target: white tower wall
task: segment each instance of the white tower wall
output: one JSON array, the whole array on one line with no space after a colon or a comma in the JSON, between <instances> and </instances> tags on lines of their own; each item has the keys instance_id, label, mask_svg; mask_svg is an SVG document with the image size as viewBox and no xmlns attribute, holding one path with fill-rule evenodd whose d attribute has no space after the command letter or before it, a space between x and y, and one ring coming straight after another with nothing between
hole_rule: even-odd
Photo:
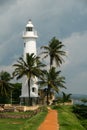
<instances>
[{"instance_id":1,"label":"white tower wall","mask_svg":"<svg viewBox=\"0 0 87 130\"><path fill-rule=\"evenodd\" d=\"M26 54L29 53L29 54L34 53L35 56L36 54L36 40L38 36L37 35L36 30L35 32L34 27L31 21L31 19L26 26L26 30L23 34L24 44L24 59L26 62ZM30 89L30 97L38 97L38 87L36 83L37 82L37 78L36 77L32 79L31 78ZM27 98L25 97L29 97L28 90L28 81L27 77L23 77L22 88L21 96L19 97Z\"/></svg>"},{"instance_id":2,"label":"white tower wall","mask_svg":"<svg viewBox=\"0 0 87 130\"><path fill-rule=\"evenodd\" d=\"M26 59L26 53L30 53L28 54L34 53L36 56L36 39L32 38L30 39L24 40L24 59Z\"/></svg>"}]
</instances>

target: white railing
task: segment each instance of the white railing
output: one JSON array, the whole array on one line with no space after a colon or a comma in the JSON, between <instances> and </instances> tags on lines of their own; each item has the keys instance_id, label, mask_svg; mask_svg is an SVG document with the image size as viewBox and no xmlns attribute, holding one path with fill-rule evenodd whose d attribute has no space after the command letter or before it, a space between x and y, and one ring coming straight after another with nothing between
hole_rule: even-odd
<instances>
[{"instance_id":1,"label":"white railing","mask_svg":"<svg viewBox=\"0 0 87 130\"><path fill-rule=\"evenodd\" d=\"M33 36L37 37L37 31L33 30L35 31L24 31L23 33L23 37L35 37Z\"/></svg>"}]
</instances>

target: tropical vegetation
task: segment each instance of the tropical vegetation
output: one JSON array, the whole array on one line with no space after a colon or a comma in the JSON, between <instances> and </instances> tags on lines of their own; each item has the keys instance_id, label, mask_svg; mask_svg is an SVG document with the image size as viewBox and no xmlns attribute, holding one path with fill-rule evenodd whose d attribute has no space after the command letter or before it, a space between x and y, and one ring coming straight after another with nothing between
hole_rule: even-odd
<instances>
[{"instance_id":1,"label":"tropical vegetation","mask_svg":"<svg viewBox=\"0 0 87 130\"><path fill-rule=\"evenodd\" d=\"M85 105L80 105L76 104L78 105L73 106L73 111L77 117L80 121L80 123L85 127L83 128L87 129L87 106Z\"/></svg>"},{"instance_id":2,"label":"tropical vegetation","mask_svg":"<svg viewBox=\"0 0 87 130\"><path fill-rule=\"evenodd\" d=\"M22 85L21 83L14 83L13 86L14 87L11 92L11 104L20 104L20 98Z\"/></svg>"},{"instance_id":3,"label":"tropical vegetation","mask_svg":"<svg viewBox=\"0 0 87 130\"><path fill-rule=\"evenodd\" d=\"M31 105L30 91L30 87L31 83L30 85L31 79L32 81L34 77L35 79L35 75L36 77L40 77L41 74L42 76L42 72L40 68L41 67L45 66L39 61L39 57L36 57L33 53L31 54L27 53L26 56L26 61L22 58L24 57L20 57L16 64L12 65L15 67L15 71L13 72L13 76L14 76L18 79L19 79L25 76L27 77L28 87L29 101L29 105Z\"/></svg>"},{"instance_id":4,"label":"tropical vegetation","mask_svg":"<svg viewBox=\"0 0 87 130\"><path fill-rule=\"evenodd\" d=\"M44 89L46 89L47 99L47 106L49 103L49 99L48 99L50 95L51 91L54 91L58 93L59 92L59 88L66 88L64 85L65 81L65 77L61 76L60 75L61 71L56 71L56 69L57 68L53 67L51 69L47 71L48 70L44 70L43 73L43 77L41 78L42 79L37 82L41 87L47 86L48 87Z\"/></svg>"},{"instance_id":5,"label":"tropical vegetation","mask_svg":"<svg viewBox=\"0 0 87 130\"><path fill-rule=\"evenodd\" d=\"M0 74L0 95L2 96L6 96L10 95L10 91L12 88L12 84L10 83L11 77L9 73L4 71L1 71Z\"/></svg>"},{"instance_id":6,"label":"tropical vegetation","mask_svg":"<svg viewBox=\"0 0 87 130\"><path fill-rule=\"evenodd\" d=\"M63 92L62 93L63 95L62 99L63 103L66 102L70 102L71 100L71 95L73 94L67 94Z\"/></svg>"},{"instance_id":7,"label":"tropical vegetation","mask_svg":"<svg viewBox=\"0 0 87 130\"><path fill-rule=\"evenodd\" d=\"M42 92L46 94L45 95L44 97L47 97L47 105L49 105L49 98L51 98L51 93L59 93L60 89L62 88L66 88L65 83L65 77L63 76L61 76L61 72L60 68L62 64L64 61L64 57L66 56L66 52L64 50L64 46L61 41L60 41L55 37L53 37L49 42L47 46L45 45L41 47L42 52L41 53L40 57L37 56L32 53L31 54L27 53L26 56L26 57L25 61L23 57L20 57L17 61L13 66L15 68L13 72L13 78L8 72L4 71L1 71L0 74L0 104L10 103L13 104L18 104L20 103L20 99L19 97L21 93L21 89L22 85L21 83L11 83L11 78L12 80L15 76L17 78L15 79L20 79L26 77L28 86L28 91L29 99L28 104L32 106L32 102L30 94L31 85L31 81L35 79L34 78L39 79L34 83L36 83L41 87L38 87L44 91ZM58 118L60 126L60 130L83 130L87 129L87 114L86 109L87 111L87 106L83 105L67 106L61 105L63 106L57 105L52 106L52 108L57 110L58 112ZM46 108L45 110L43 106L43 110L36 115L32 114L32 111L31 114L30 113L31 117L30 119L1 119L0 122L0 128L5 130L16 129L26 130L27 129L36 130L44 119L47 113L47 109ZM71 100L71 94L67 94L63 92L62 93L63 95L61 100L63 103ZM40 58L44 59L47 58L48 56L48 62L44 62L47 64L45 66L45 64L41 62ZM87 99L82 99L81 101L86 104L87 103ZM14 115L16 113L9 113ZM45 67L45 69L42 68ZM21 114L20 112L19 115ZM48 63L49 61L49 65Z\"/></svg>"},{"instance_id":8,"label":"tropical vegetation","mask_svg":"<svg viewBox=\"0 0 87 130\"><path fill-rule=\"evenodd\" d=\"M60 126L60 130L86 130L81 124L80 120L78 119L77 118L75 114L73 112L73 107L71 106L66 106L62 105L64 106L53 106L53 109L56 109L58 112L58 119Z\"/></svg>"},{"instance_id":9,"label":"tropical vegetation","mask_svg":"<svg viewBox=\"0 0 87 130\"><path fill-rule=\"evenodd\" d=\"M9 73L5 71L1 71L0 74L0 103L3 103L10 102L10 98L11 92L13 89L13 84L9 81L12 79L10 74Z\"/></svg>"},{"instance_id":10,"label":"tropical vegetation","mask_svg":"<svg viewBox=\"0 0 87 130\"><path fill-rule=\"evenodd\" d=\"M47 65L45 65L43 64L38 56L34 55L34 53L30 54L28 53L27 52L26 57L25 61L23 57L21 57L16 61L18 62L13 65L14 69L15 67L13 74L13 78L16 77L16 79L20 79L24 77L26 77L28 86L29 101L29 105L32 105L30 94L31 80L34 80L35 77L39 78L37 83L42 87L44 87L47 97L47 105L48 103L48 98L50 94L51 91L59 93L60 88L66 88L65 85L65 77L60 75L61 71L56 68L59 67L60 67L64 60L64 56L66 55L65 51L63 49L64 45L55 37L53 37L50 41L48 45L49 46L42 46L41 49L43 49L42 53L44 56L44 58L49 57L50 65L49 63L50 68L48 70L48 66L44 71L43 67ZM17 86L16 88L15 84L13 88L15 88L14 90L12 89L12 84L10 83L11 77L9 73L7 72L3 72L3 70L0 74L0 94L5 96L9 96L9 94L11 98L14 98L15 93L15 89L16 90L19 91L18 95L16 92L16 96L20 96L20 88L17 90ZM55 62L56 66L54 68L53 65Z\"/></svg>"},{"instance_id":11,"label":"tropical vegetation","mask_svg":"<svg viewBox=\"0 0 87 130\"><path fill-rule=\"evenodd\" d=\"M65 51L62 50L64 46L62 43L63 42L61 42L55 37L53 37L50 41L48 45L49 46L43 46L40 48L44 50L43 51L41 54L44 54L44 57L42 58L46 58L49 57L50 61L50 68L51 68L55 60L56 65L60 67L60 66L64 61L63 57L66 55Z\"/></svg>"}]
</instances>

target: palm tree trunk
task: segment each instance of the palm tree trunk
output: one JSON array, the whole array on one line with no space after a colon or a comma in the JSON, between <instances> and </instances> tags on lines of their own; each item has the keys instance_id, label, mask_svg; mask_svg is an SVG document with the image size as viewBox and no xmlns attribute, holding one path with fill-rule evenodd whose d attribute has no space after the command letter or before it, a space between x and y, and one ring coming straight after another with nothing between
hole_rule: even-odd
<instances>
[{"instance_id":1,"label":"palm tree trunk","mask_svg":"<svg viewBox=\"0 0 87 130\"><path fill-rule=\"evenodd\" d=\"M50 70L53 66L53 57L50 56Z\"/></svg>"},{"instance_id":2,"label":"palm tree trunk","mask_svg":"<svg viewBox=\"0 0 87 130\"><path fill-rule=\"evenodd\" d=\"M28 80L28 89L29 101L28 100L29 103L29 107L31 105L30 100L30 77Z\"/></svg>"},{"instance_id":3,"label":"palm tree trunk","mask_svg":"<svg viewBox=\"0 0 87 130\"><path fill-rule=\"evenodd\" d=\"M48 89L47 91L47 105L49 105L49 99L48 101L49 97L48 99L49 94L48 93Z\"/></svg>"},{"instance_id":4,"label":"palm tree trunk","mask_svg":"<svg viewBox=\"0 0 87 130\"><path fill-rule=\"evenodd\" d=\"M47 105L49 105L49 98L50 86L48 84L47 93Z\"/></svg>"},{"instance_id":5,"label":"palm tree trunk","mask_svg":"<svg viewBox=\"0 0 87 130\"><path fill-rule=\"evenodd\" d=\"M53 61L51 57L50 58L50 70L52 67Z\"/></svg>"}]
</instances>

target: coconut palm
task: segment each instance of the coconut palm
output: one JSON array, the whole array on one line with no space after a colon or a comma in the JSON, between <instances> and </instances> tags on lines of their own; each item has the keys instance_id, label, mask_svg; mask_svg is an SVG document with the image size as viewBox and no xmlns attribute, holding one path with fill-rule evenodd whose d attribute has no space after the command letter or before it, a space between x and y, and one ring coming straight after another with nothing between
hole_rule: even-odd
<instances>
[{"instance_id":1,"label":"coconut palm","mask_svg":"<svg viewBox=\"0 0 87 130\"><path fill-rule=\"evenodd\" d=\"M45 66L40 62L39 57L36 57L33 53L31 54L27 53L26 56L26 61L24 61L24 59L22 57L18 59L20 60L16 61L19 63L13 65L15 68L16 66L14 73L13 71L13 76L16 76L17 79L19 79L23 77L24 76L26 76L28 80L28 87L29 101L29 105L31 105L30 102L30 84L31 78L35 78L36 75L36 77L40 77L40 76L42 73L40 67L41 67Z\"/></svg>"},{"instance_id":2,"label":"coconut palm","mask_svg":"<svg viewBox=\"0 0 87 130\"><path fill-rule=\"evenodd\" d=\"M71 101L70 98L71 100L71 95L73 94L67 94L63 92L62 91L63 97L62 96L63 103L66 102Z\"/></svg>"},{"instance_id":3,"label":"coconut palm","mask_svg":"<svg viewBox=\"0 0 87 130\"><path fill-rule=\"evenodd\" d=\"M9 96L12 89L12 84L10 83L11 77L9 73L5 71L1 71L0 74L0 95L3 96Z\"/></svg>"},{"instance_id":4,"label":"coconut palm","mask_svg":"<svg viewBox=\"0 0 87 130\"><path fill-rule=\"evenodd\" d=\"M63 42L61 42L57 39L54 37L53 37L49 43L48 46L43 46L40 48L45 50L41 53L45 55L44 58L48 57L49 55L50 59L50 69L52 67L53 63L54 60L56 64L58 66L60 66L64 60L62 57L65 56L66 53L64 53L66 52L61 49L65 46L61 43Z\"/></svg>"},{"instance_id":5,"label":"coconut palm","mask_svg":"<svg viewBox=\"0 0 87 130\"><path fill-rule=\"evenodd\" d=\"M38 84L42 87L46 86L48 87L44 90L46 90L47 98L47 106L49 103L48 98L51 90L56 91L54 92L59 92L59 88L66 88L64 85L65 81L65 77L61 76L60 75L61 71L56 71L55 67L53 67L48 71L44 70L43 72L44 74L40 81L37 82L37 84Z\"/></svg>"}]
</instances>

